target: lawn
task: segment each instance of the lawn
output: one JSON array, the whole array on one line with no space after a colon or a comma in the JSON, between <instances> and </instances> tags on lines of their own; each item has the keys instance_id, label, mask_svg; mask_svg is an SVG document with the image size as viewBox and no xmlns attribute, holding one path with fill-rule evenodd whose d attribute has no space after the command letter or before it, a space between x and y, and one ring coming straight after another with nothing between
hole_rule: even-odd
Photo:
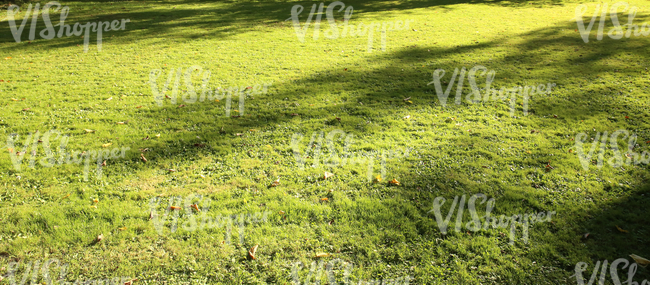
<instances>
[{"instance_id":1,"label":"lawn","mask_svg":"<svg viewBox=\"0 0 650 285\"><path fill-rule=\"evenodd\" d=\"M0 284L109 279L136 284L290 284L299 283L410 284L582 284L573 276L580 261L588 265L582 275L589 280L596 265L622 258L633 264L632 254L650 259L650 167L646 159L650 150L650 37L636 34L616 40L607 34L614 25L610 14L606 14L602 40L596 39L601 17L597 17L586 43L576 20L576 10L585 4L584 26L588 25L598 6L617 2L414 0L392 1L346 1L335 7L324 1L318 38L315 33L316 15L302 31L314 2L169 0L165 1L60 1L60 9L48 13L56 34L63 7L68 7L65 25L118 21L99 35L95 32L56 36L47 32L42 15L25 17L29 5L24 3L14 17L16 28L25 23L17 43L6 4L0 12L0 140L5 144L0 150ZM638 8L634 25L650 21L648 1L630 0L628 5ZM367 35L342 34L345 24L358 26L377 26L372 39ZM486 210L492 217L526 215L526 223L485 222ZM639 284L650 277L650 269L639 266L633 278ZM334 38L326 15L329 4L340 35ZM618 19L625 32L629 14L618 7ZM302 5L299 25L292 21L294 5ZM606 265L605 284L617 284ZM627 280L628 270L618 265L618 278ZM402 25L382 34L381 27L397 26ZM502 90L521 86L519 93Z\"/></svg>"}]
</instances>

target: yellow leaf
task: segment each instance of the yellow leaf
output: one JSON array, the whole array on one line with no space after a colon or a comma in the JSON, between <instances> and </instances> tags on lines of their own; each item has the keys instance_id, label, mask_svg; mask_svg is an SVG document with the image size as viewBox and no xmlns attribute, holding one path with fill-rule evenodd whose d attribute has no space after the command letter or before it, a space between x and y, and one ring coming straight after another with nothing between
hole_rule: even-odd
<instances>
[{"instance_id":1,"label":"yellow leaf","mask_svg":"<svg viewBox=\"0 0 650 285\"><path fill-rule=\"evenodd\" d=\"M105 144L104 144L101 146L105 148L110 146L113 144L111 143L107 143Z\"/></svg>"},{"instance_id":2,"label":"yellow leaf","mask_svg":"<svg viewBox=\"0 0 650 285\"><path fill-rule=\"evenodd\" d=\"M375 182L381 182L382 180L382 179L381 175L377 175L375 178Z\"/></svg>"},{"instance_id":3,"label":"yellow leaf","mask_svg":"<svg viewBox=\"0 0 650 285\"><path fill-rule=\"evenodd\" d=\"M127 229L126 227L121 227L123 228L118 228L118 230L123 231Z\"/></svg>"},{"instance_id":4,"label":"yellow leaf","mask_svg":"<svg viewBox=\"0 0 650 285\"><path fill-rule=\"evenodd\" d=\"M317 253L315 257L319 258L323 257L327 257L331 255L332 254L327 253L319 252L321 253Z\"/></svg>"},{"instance_id":5,"label":"yellow leaf","mask_svg":"<svg viewBox=\"0 0 650 285\"><path fill-rule=\"evenodd\" d=\"M650 264L650 260L644 258L636 255L635 254L631 254L630 257L632 257L636 263L642 267L646 267Z\"/></svg>"},{"instance_id":6,"label":"yellow leaf","mask_svg":"<svg viewBox=\"0 0 650 285\"><path fill-rule=\"evenodd\" d=\"M623 229L616 225L616 227L619 231L624 233L628 233L628 231Z\"/></svg>"},{"instance_id":7,"label":"yellow leaf","mask_svg":"<svg viewBox=\"0 0 650 285\"><path fill-rule=\"evenodd\" d=\"M328 198L322 198L319 200L324 201L328 201Z\"/></svg>"},{"instance_id":8,"label":"yellow leaf","mask_svg":"<svg viewBox=\"0 0 650 285\"><path fill-rule=\"evenodd\" d=\"M65 195L62 199L66 199L67 198L72 194L68 193L70 194Z\"/></svg>"},{"instance_id":9,"label":"yellow leaf","mask_svg":"<svg viewBox=\"0 0 650 285\"><path fill-rule=\"evenodd\" d=\"M20 101L18 99L12 98L10 99L13 101Z\"/></svg>"},{"instance_id":10,"label":"yellow leaf","mask_svg":"<svg viewBox=\"0 0 650 285\"><path fill-rule=\"evenodd\" d=\"M100 201L96 198L94 199L93 200L94 203L98 203Z\"/></svg>"},{"instance_id":11,"label":"yellow leaf","mask_svg":"<svg viewBox=\"0 0 650 285\"><path fill-rule=\"evenodd\" d=\"M394 179L390 181L389 180L389 184L395 185L399 186L400 184L400 182L395 179Z\"/></svg>"}]
</instances>

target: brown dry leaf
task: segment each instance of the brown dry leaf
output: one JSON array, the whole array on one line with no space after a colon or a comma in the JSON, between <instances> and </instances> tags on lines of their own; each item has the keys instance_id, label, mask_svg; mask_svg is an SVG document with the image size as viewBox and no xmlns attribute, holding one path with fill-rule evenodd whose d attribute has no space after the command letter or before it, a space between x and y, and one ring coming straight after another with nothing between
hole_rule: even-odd
<instances>
[{"instance_id":1,"label":"brown dry leaf","mask_svg":"<svg viewBox=\"0 0 650 285\"><path fill-rule=\"evenodd\" d=\"M144 160L142 161L147 162L147 160L141 152L141 160Z\"/></svg>"},{"instance_id":2,"label":"brown dry leaf","mask_svg":"<svg viewBox=\"0 0 650 285\"><path fill-rule=\"evenodd\" d=\"M150 213L149 220L153 219L154 215L152 210Z\"/></svg>"},{"instance_id":3,"label":"brown dry leaf","mask_svg":"<svg viewBox=\"0 0 650 285\"><path fill-rule=\"evenodd\" d=\"M326 179L331 177L335 175L333 173L325 172L324 174L324 178L322 179Z\"/></svg>"},{"instance_id":4,"label":"brown dry leaf","mask_svg":"<svg viewBox=\"0 0 650 285\"><path fill-rule=\"evenodd\" d=\"M106 161L105 159L101 165L102 166L106 166Z\"/></svg>"},{"instance_id":5,"label":"brown dry leaf","mask_svg":"<svg viewBox=\"0 0 650 285\"><path fill-rule=\"evenodd\" d=\"M258 246L259 245L256 245L250 249L248 255L249 253L249 257L254 260L256 259L255 254L257 250Z\"/></svg>"},{"instance_id":6,"label":"brown dry leaf","mask_svg":"<svg viewBox=\"0 0 650 285\"><path fill-rule=\"evenodd\" d=\"M112 143L105 143L107 144L102 144L103 149L104 148L108 147L112 145Z\"/></svg>"},{"instance_id":7,"label":"brown dry leaf","mask_svg":"<svg viewBox=\"0 0 650 285\"><path fill-rule=\"evenodd\" d=\"M395 179L394 179L390 181L389 180L389 184L395 185L399 186L400 184L400 182Z\"/></svg>"},{"instance_id":8,"label":"brown dry leaf","mask_svg":"<svg viewBox=\"0 0 650 285\"><path fill-rule=\"evenodd\" d=\"M176 170L174 169L168 169L169 172L176 172Z\"/></svg>"},{"instance_id":9,"label":"brown dry leaf","mask_svg":"<svg viewBox=\"0 0 650 285\"><path fill-rule=\"evenodd\" d=\"M92 133L96 131L94 130L88 129L84 129L85 132L88 133Z\"/></svg>"},{"instance_id":10,"label":"brown dry leaf","mask_svg":"<svg viewBox=\"0 0 650 285\"><path fill-rule=\"evenodd\" d=\"M271 187L274 187L279 185L280 183L280 178L278 178L278 179L272 182Z\"/></svg>"},{"instance_id":11,"label":"brown dry leaf","mask_svg":"<svg viewBox=\"0 0 650 285\"><path fill-rule=\"evenodd\" d=\"M179 108L184 107L187 105L182 104L177 107Z\"/></svg>"},{"instance_id":12,"label":"brown dry leaf","mask_svg":"<svg viewBox=\"0 0 650 285\"><path fill-rule=\"evenodd\" d=\"M142 108L141 104L140 106L136 106L136 108L139 108L137 109Z\"/></svg>"},{"instance_id":13,"label":"brown dry leaf","mask_svg":"<svg viewBox=\"0 0 650 285\"><path fill-rule=\"evenodd\" d=\"M331 255L332 254L320 252L316 254L315 257L318 258L327 257Z\"/></svg>"},{"instance_id":14,"label":"brown dry leaf","mask_svg":"<svg viewBox=\"0 0 650 285\"><path fill-rule=\"evenodd\" d=\"M173 210L179 210L182 208L178 206L170 206L170 209Z\"/></svg>"},{"instance_id":15,"label":"brown dry leaf","mask_svg":"<svg viewBox=\"0 0 650 285\"><path fill-rule=\"evenodd\" d=\"M22 109L22 111L27 111L31 109L32 108L26 108Z\"/></svg>"},{"instance_id":16,"label":"brown dry leaf","mask_svg":"<svg viewBox=\"0 0 650 285\"><path fill-rule=\"evenodd\" d=\"M326 198L322 198L319 200L323 201L327 201L330 199Z\"/></svg>"},{"instance_id":17,"label":"brown dry leaf","mask_svg":"<svg viewBox=\"0 0 650 285\"><path fill-rule=\"evenodd\" d=\"M14 149L12 148L8 148L8 152L13 153L14 151Z\"/></svg>"},{"instance_id":18,"label":"brown dry leaf","mask_svg":"<svg viewBox=\"0 0 650 285\"><path fill-rule=\"evenodd\" d=\"M97 242L101 241L104 237L103 234L100 234L96 239Z\"/></svg>"},{"instance_id":19,"label":"brown dry leaf","mask_svg":"<svg viewBox=\"0 0 650 285\"><path fill-rule=\"evenodd\" d=\"M650 260L644 258L636 255L635 254L631 254L630 257L632 257L636 263L640 266L645 268L646 267L650 264Z\"/></svg>"},{"instance_id":20,"label":"brown dry leaf","mask_svg":"<svg viewBox=\"0 0 650 285\"><path fill-rule=\"evenodd\" d=\"M627 233L630 232L621 228L617 225L616 226L617 230L624 233Z\"/></svg>"},{"instance_id":21,"label":"brown dry leaf","mask_svg":"<svg viewBox=\"0 0 650 285\"><path fill-rule=\"evenodd\" d=\"M124 283L124 285L132 285L134 281L140 280L136 278L137 279L133 279Z\"/></svg>"},{"instance_id":22,"label":"brown dry leaf","mask_svg":"<svg viewBox=\"0 0 650 285\"><path fill-rule=\"evenodd\" d=\"M197 204L193 204L189 206L194 209L198 212L200 212L200 209L199 209Z\"/></svg>"}]
</instances>

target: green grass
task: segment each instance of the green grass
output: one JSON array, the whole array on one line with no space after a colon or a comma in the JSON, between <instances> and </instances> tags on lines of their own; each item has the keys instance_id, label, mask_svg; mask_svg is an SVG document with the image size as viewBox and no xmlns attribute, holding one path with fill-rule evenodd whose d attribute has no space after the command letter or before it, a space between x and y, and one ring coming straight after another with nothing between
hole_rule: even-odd
<instances>
[{"instance_id":1,"label":"green grass","mask_svg":"<svg viewBox=\"0 0 650 285\"><path fill-rule=\"evenodd\" d=\"M344 1L355 8L351 24L413 19L409 30L388 32L386 51L382 53L376 33L373 52L367 52L367 36L312 40L312 26L301 44L289 19L293 4L304 5L302 24L313 2L233 1L228 2L180 1L61 2L71 8L66 24L129 19L124 31L104 32L102 52L98 50L92 33L88 52L84 54L82 37L26 40L30 25L26 25L21 44L14 41L6 19L0 23L0 103L0 141L17 132L20 147L28 134L55 129L70 136L68 149L80 151L127 147L126 158L109 159L100 179L94 175L95 162L85 182L82 165L29 166L31 146L18 173L12 165L7 145L0 150L0 275L12 261L26 262L55 258L69 264L67 280L129 276L140 279L134 284L291 284L291 266L299 260L309 267L319 252L332 253L324 262L337 258L353 264L350 281L412 277L411 284L575 284L574 267L581 260L591 265L583 275L588 278L597 260L613 260L633 254L650 258L649 237L650 174L648 164L582 169L573 140L577 135L624 129L639 136L636 152L649 151L650 134L648 37L595 40L596 23L588 44L583 42L574 19L577 2L549 1ZM552 221L533 225L527 245L519 233L511 246L505 229L441 233L431 210L436 196L448 199L441 212L446 215L454 196L481 193L496 200L493 216L555 211ZM225 117L225 99L221 101L156 105L149 82L150 71L160 68L159 88L172 68L195 66L211 71L210 87L252 86L272 82L266 94L246 99L243 117ZM431 83L433 70L445 69L447 83L455 68L470 69L477 64L496 71L493 88L557 83L551 94L532 97L527 117L519 101L513 118L508 105L500 100L470 104L464 99L470 88L465 80L462 105L454 104L455 84L446 107L442 107ZM207 215L212 217L269 211L268 221L247 226L245 243L240 245L236 225L232 230L232 244L224 243L226 228L169 231L169 222L161 236L149 219L151 198L162 197L160 215L170 196L186 197L197 193L213 200ZM301 170L292 151L291 137L298 132L304 135L299 150L304 151L313 132L329 133L335 129L355 136L349 152L356 154L413 148L408 157L386 159L386 175L380 183L368 182L366 163L312 167L310 158ZM648 3L635 0L628 3L639 8L634 24L650 21ZM650 279L649 269L639 268L634 280ZM258 244L257 260L247 259L248 249ZM380 174L379 157L375 157L373 177ZM588 2L587 18L592 15L596 2ZM339 156L343 153L344 141L335 143ZM331 179L321 180L325 171L335 173ZM619 22L627 23L627 14L619 13ZM200 86L200 76L193 74L194 86ZM337 282L342 282L342 270L336 270ZM45 157L41 144L36 159ZM39 16L37 32L45 28ZM298 271L302 281L309 270ZM325 16L320 31L328 29ZM401 186L387 184L397 178ZM269 187L279 177L281 185ZM472 219L466 211L462 222ZM483 217L485 204L477 209ZM608 19L605 32L613 26Z\"/></svg>"}]
</instances>

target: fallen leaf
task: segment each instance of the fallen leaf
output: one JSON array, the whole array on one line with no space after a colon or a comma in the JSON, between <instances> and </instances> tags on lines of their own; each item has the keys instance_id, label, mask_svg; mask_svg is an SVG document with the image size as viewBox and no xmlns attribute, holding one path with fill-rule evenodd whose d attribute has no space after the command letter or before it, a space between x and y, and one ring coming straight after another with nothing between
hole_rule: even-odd
<instances>
[{"instance_id":1,"label":"fallen leaf","mask_svg":"<svg viewBox=\"0 0 650 285\"><path fill-rule=\"evenodd\" d=\"M101 241L104 237L103 234L100 234L96 239L97 242Z\"/></svg>"},{"instance_id":2,"label":"fallen leaf","mask_svg":"<svg viewBox=\"0 0 650 285\"><path fill-rule=\"evenodd\" d=\"M409 100L405 102L408 102L406 103L412 104L413 102Z\"/></svg>"},{"instance_id":3,"label":"fallen leaf","mask_svg":"<svg viewBox=\"0 0 650 285\"><path fill-rule=\"evenodd\" d=\"M448 123L449 123L453 121L454 119L450 117L449 117L444 121Z\"/></svg>"},{"instance_id":4,"label":"fallen leaf","mask_svg":"<svg viewBox=\"0 0 650 285\"><path fill-rule=\"evenodd\" d=\"M137 279L133 279L124 283L124 285L132 285L134 281L140 280L136 278Z\"/></svg>"},{"instance_id":5,"label":"fallen leaf","mask_svg":"<svg viewBox=\"0 0 650 285\"><path fill-rule=\"evenodd\" d=\"M22 111L27 111L31 109L32 108L26 108L22 109Z\"/></svg>"},{"instance_id":6,"label":"fallen leaf","mask_svg":"<svg viewBox=\"0 0 650 285\"><path fill-rule=\"evenodd\" d=\"M109 101L113 99L113 98L114 97L111 97L105 100Z\"/></svg>"},{"instance_id":7,"label":"fallen leaf","mask_svg":"<svg viewBox=\"0 0 650 285\"><path fill-rule=\"evenodd\" d=\"M11 59L13 57L6 57L5 60Z\"/></svg>"},{"instance_id":8,"label":"fallen leaf","mask_svg":"<svg viewBox=\"0 0 650 285\"><path fill-rule=\"evenodd\" d=\"M176 170L174 169L168 169L169 172L176 172Z\"/></svg>"},{"instance_id":9,"label":"fallen leaf","mask_svg":"<svg viewBox=\"0 0 650 285\"><path fill-rule=\"evenodd\" d=\"M240 133L237 133L234 135L238 136L242 136L244 134Z\"/></svg>"},{"instance_id":10,"label":"fallen leaf","mask_svg":"<svg viewBox=\"0 0 650 285\"><path fill-rule=\"evenodd\" d=\"M644 268L648 266L650 264L650 260L644 258L634 254L631 254L630 257L632 257L637 264Z\"/></svg>"},{"instance_id":11,"label":"fallen leaf","mask_svg":"<svg viewBox=\"0 0 650 285\"><path fill-rule=\"evenodd\" d=\"M94 203L98 203L100 201L96 198L94 199L93 200Z\"/></svg>"},{"instance_id":12,"label":"fallen leaf","mask_svg":"<svg viewBox=\"0 0 650 285\"><path fill-rule=\"evenodd\" d=\"M400 182L395 179L394 179L390 181L389 180L389 184L395 185L399 186L400 184Z\"/></svg>"},{"instance_id":13,"label":"fallen leaf","mask_svg":"<svg viewBox=\"0 0 650 285\"><path fill-rule=\"evenodd\" d=\"M628 233L629 231L623 229L616 225L617 230L624 233Z\"/></svg>"},{"instance_id":14,"label":"fallen leaf","mask_svg":"<svg viewBox=\"0 0 650 285\"><path fill-rule=\"evenodd\" d=\"M106 166L106 161L105 159L101 165L102 166Z\"/></svg>"},{"instance_id":15,"label":"fallen leaf","mask_svg":"<svg viewBox=\"0 0 650 285\"><path fill-rule=\"evenodd\" d=\"M92 133L96 131L94 130L88 129L84 129L85 132L88 133Z\"/></svg>"},{"instance_id":16,"label":"fallen leaf","mask_svg":"<svg viewBox=\"0 0 650 285\"><path fill-rule=\"evenodd\" d=\"M141 152L141 159L145 162L147 162L147 160Z\"/></svg>"},{"instance_id":17,"label":"fallen leaf","mask_svg":"<svg viewBox=\"0 0 650 285\"><path fill-rule=\"evenodd\" d=\"M67 198L72 194L68 193L70 194L65 195L62 199L66 199Z\"/></svg>"},{"instance_id":18,"label":"fallen leaf","mask_svg":"<svg viewBox=\"0 0 650 285\"><path fill-rule=\"evenodd\" d=\"M333 173L325 172L324 175L323 179L326 179L333 176L335 175Z\"/></svg>"},{"instance_id":19,"label":"fallen leaf","mask_svg":"<svg viewBox=\"0 0 650 285\"><path fill-rule=\"evenodd\" d=\"M316 254L315 257L318 258L327 257L331 255L332 254L320 252Z\"/></svg>"},{"instance_id":20,"label":"fallen leaf","mask_svg":"<svg viewBox=\"0 0 650 285\"><path fill-rule=\"evenodd\" d=\"M150 213L149 220L153 219L154 215L152 210Z\"/></svg>"},{"instance_id":21,"label":"fallen leaf","mask_svg":"<svg viewBox=\"0 0 650 285\"><path fill-rule=\"evenodd\" d=\"M272 182L271 187L274 187L279 185L280 183L280 178L278 178L278 179Z\"/></svg>"},{"instance_id":22,"label":"fallen leaf","mask_svg":"<svg viewBox=\"0 0 650 285\"><path fill-rule=\"evenodd\" d=\"M405 102L410 100L412 98L410 97L403 99Z\"/></svg>"},{"instance_id":23,"label":"fallen leaf","mask_svg":"<svg viewBox=\"0 0 650 285\"><path fill-rule=\"evenodd\" d=\"M20 101L18 99L12 98L10 99L13 101Z\"/></svg>"},{"instance_id":24,"label":"fallen leaf","mask_svg":"<svg viewBox=\"0 0 650 285\"><path fill-rule=\"evenodd\" d=\"M284 215L285 213L285 212L281 210L280 212L279 210L279 214Z\"/></svg>"},{"instance_id":25,"label":"fallen leaf","mask_svg":"<svg viewBox=\"0 0 650 285\"><path fill-rule=\"evenodd\" d=\"M382 179L381 175L377 175L375 178L375 182L381 182L382 180Z\"/></svg>"},{"instance_id":26,"label":"fallen leaf","mask_svg":"<svg viewBox=\"0 0 650 285\"><path fill-rule=\"evenodd\" d=\"M136 106L136 108L139 108L137 109L142 108L141 104L140 106Z\"/></svg>"},{"instance_id":27,"label":"fallen leaf","mask_svg":"<svg viewBox=\"0 0 650 285\"><path fill-rule=\"evenodd\" d=\"M250 249L248 253L249 257L254 260L256 259L255 254L257 250L258 246L259 245L256 245Z\"/></svg>"},{"instance_id":28,"label":"fallen leaf","mask_svg":"<svg viewBox=\"0 0 650 285\"><path fill-rule=\"evenodd\" d=\"M330 199L326 198L322 198L319 200L323 201L327 201Z\"/></svg>"},{"instance_id":29,"label":"fallen leaf","mask_svg":"<svg viewBox=\"0 0 650 285\"><path fill-rule=\"evenodd\" d=\"M182 208L178 206L170 206L170 209L173 210L179 210Z\"/></svg>"},{"instance_id":30,"label":"fallen leaf","mask_svg":"<svg viewBox=\"0 0 650 285\"><path fill-rule=\"evenodd\" d=\"M160 133L154 136L158 137L156 138L160 138Z\"/></svg>"},{"instance_id":31,"label":"fallen leaf","mask_svg":"<svg viewBox=\"0 0 650 285\"><path fill-rule=\"evenodd\" d=\"M200 208L199 210L198 205L194 204L190 205L190 207L194 209L198 212L200 212Z\"/></svg>"},{"instance_id":32,"label":"fallen leaf","mask_svg":"<svg viewBox=\"0 0 650 285\"><path fill-rule=\"evenodd\" d=\"M116 124L124 125L126 123L124 122L116 122Z\"/></svg>"},{"instance_id":33,"label":"fallen leaf","mask_svg":"<svg viewBox=\"0 0 650 285\"><path fill-rule=\"evenodd\" d=\"M102 148L103 147L105 148L110 146L113 144L111 143L105 143L107 144L102 144Z\"/></svg>"},{"instance_id":34,"label":"fallen leaf","mask_svg":"<svg viewBox=\"0 0 650 285\"><path fill-rule=\"evenodd\" d=\"M405 119L409 119L410 117L410 115L408 115L403 118Z\"/></svg>"},{"instance_id":35,"label":"fallen leaf","mask_svg":"<svg viewBox=\"0 0 650 285\"><path fill-rule=\"evenodd\" d=\"M14 149L12 148L8 148L8 152L13 153L14 151Z\"/></svg>"},{"instance_id":36,"label":"fallen leaf","mask_svg":"<svg viewBox=\"0 0 650 285\"><path fill-rule=\"evenodd\" d=\"M127 229L126 227L121 227L123 228L118 228L118 230L123 231Z\"/></svg>"},{"instance_id":37,"label":"fallen leaf","mask_svg":"<svg viewBox=\"0 0 650 285\"><path fill-rule=\"evenodd\" d=\"M187 105L182 104L177 107L179 108L184 107Z\"/></svg>"}]
</instances>

